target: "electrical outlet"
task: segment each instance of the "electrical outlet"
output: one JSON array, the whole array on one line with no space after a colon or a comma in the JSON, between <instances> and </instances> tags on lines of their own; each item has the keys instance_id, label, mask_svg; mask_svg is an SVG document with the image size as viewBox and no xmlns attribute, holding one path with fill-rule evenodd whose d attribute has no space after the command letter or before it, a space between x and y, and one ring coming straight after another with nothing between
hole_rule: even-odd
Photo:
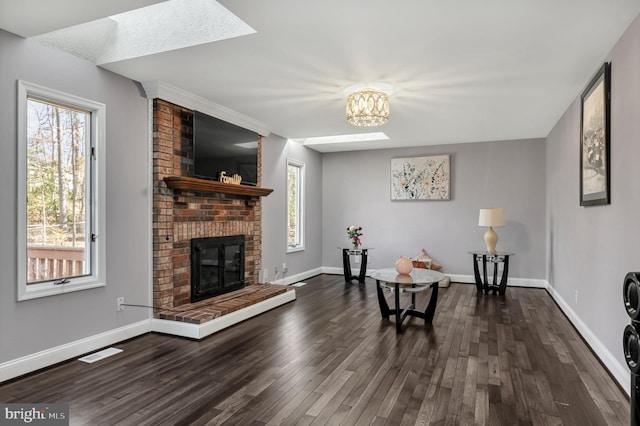
<instances>
[{"instance_id":1,"label":"electrical outlet","mask_svg":"<svg viewBox=\"0 0 640 426\"><path fill-rule=\"evenodd\" d=\"M119 297L116 299L117 305L116 309L118 312L123 311L124 311L124 297Z\"/></svg>"},{"instance_id":2,"label":"electrical outlet","mask_svg":"<svg viewBox=\"0 0 640 426\"><path fill-rule=\"evenodd\" d=\"M288 272L288 268L286 263L284 261L282 265L282 270L283 274Z\"/></svg>"}]
</instances>

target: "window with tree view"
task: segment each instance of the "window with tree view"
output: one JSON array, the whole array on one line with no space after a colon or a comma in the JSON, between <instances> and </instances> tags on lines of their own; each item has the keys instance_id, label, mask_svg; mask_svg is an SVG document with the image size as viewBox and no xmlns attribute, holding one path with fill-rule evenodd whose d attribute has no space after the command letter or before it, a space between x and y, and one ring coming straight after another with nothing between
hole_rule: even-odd
<instances>
[{"instance_id":1,"label":"window with tree view","mask_svg":"<svg viewBox=\"0 0 640 426\"><path fill-rule=\"evenodd\" d=\"M90 240L90 191L87 160L90 144L91 112L34 98L27 97L27 127L26 131L27 165L26 187L27 197L27 284L51 280L63 283L67 279L90 274L89 244Z\"/></svg>"},{"instance_id":2,"label":"window with tree view","mask_svg":"<svg viewBox=\"0 0 640 426\"><path fill-rule=\"evenodd\" d=\"M303 178L304 164L288 158L287 163L287 247L288 251L296 251L304 249L303 239Z\"/></svg>"},{"instance_id":3,"label":"window with tree view","mask_svg":"<svg viewBox=\"0 0 640 426\"><path fill-rule=\"evenodd\" d=\"M106 281L105 170L106 108L104 104L20 80L18 82L17 129L17 195L17 261L18 265L17 294L19 301L104 286Z\"/></svg>"}]
</instances>

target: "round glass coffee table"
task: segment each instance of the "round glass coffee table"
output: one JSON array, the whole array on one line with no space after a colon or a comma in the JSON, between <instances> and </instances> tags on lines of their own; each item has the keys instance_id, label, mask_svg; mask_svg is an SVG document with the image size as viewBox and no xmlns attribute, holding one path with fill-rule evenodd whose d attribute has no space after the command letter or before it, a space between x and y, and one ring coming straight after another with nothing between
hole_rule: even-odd
<instances>
[{"instance_id":1,"label":"round glass coffee table","mask_svg":"<svg viewBox=\"0 0 640 426\"><path fill-rule=\"evenodd\" d=\"M402 274L398 274L394 268L378 269L370 275L376 281L377 293L381 314L383 318L388 319L390 315L395 315L396 331L400 332L402 323L408 315L424 319L426 323L431 323L434 316L437 302L438 288L438 283L446 277L440 272L427 269L414 268L409 275ZM425 291L430 288L431 290L431 297L427 307L424 312L415 310L415 293ZM395 305L395 309L390 309L384 296L383 290L388 290L394 292ZM400 308L400 293L411 293L411 304L405 308Z\"/></svg>"}]
</instances>

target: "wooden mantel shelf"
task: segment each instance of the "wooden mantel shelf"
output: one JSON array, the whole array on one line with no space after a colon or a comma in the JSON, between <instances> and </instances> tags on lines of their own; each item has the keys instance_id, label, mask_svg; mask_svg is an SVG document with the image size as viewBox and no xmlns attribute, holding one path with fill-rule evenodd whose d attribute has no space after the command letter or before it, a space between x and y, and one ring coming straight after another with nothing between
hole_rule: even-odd
<instances>
[{"instance_id":1,"label":"wooden mantel shelf","mask_svg":"<svg viewBox=\"0 0 640 426\"><path fill-rule=\"evenodd\" d=\"M164 180L168 187L172 189L212 192L248 196L268 196L273 190L273 189L243 185L224 183L210 180L188 177L170 176L172 177L165 177Z\"/></svg>"}]
</instances>

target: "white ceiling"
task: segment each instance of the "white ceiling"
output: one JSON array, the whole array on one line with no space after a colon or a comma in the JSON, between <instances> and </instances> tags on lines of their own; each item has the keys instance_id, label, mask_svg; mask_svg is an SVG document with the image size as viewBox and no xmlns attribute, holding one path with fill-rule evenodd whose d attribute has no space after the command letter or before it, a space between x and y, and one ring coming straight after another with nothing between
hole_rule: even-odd
<instances>
[{"instance_id":1,"label":"white ceiling","mask_svg":"<svg viewBox=\"0 0 640 426\"><path fill-rule=\"evenodd\" d=\"M313 1L289 0L223 0L219 1L257 33L100 64L105 68L140 82L158 80L210 100L266 124L272 132L288 138L302 139L311 137L383 131L389 140L312 145L320 152L545 137L602 62L624 31L640 11L640 0L402 0L335 0ZM0 28L28 38L159 2L155 0L0 0ZM381 84L390 89L391 118L388 124L373 128L354 128L345 121L345 89L365 83ZM104 24L93 31L95 42L84 36L83 43L105 43L97 34L110 31ZM167 25L154 26L159 32Z\"/></svg>"}]
</instances>

